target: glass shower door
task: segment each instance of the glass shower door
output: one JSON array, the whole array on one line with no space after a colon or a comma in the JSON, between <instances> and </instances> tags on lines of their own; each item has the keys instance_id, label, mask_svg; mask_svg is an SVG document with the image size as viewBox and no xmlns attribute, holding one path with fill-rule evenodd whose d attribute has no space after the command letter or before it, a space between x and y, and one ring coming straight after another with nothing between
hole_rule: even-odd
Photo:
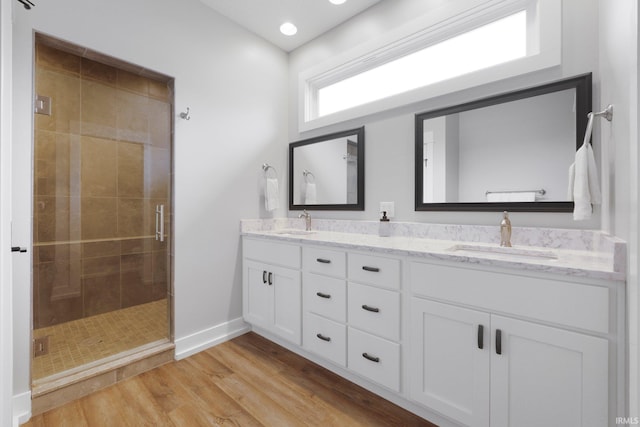
<instances>
[{"instance_id":1,"label":"glass shower door","mask_svg":"<svg viewBox=\"0 0 640 427\"><path fill-rule=\"evenodd\" d=\"M158 81L115 66L112 59L108 64L88 59L77 53L59 49L42 37L36 43L36 92L46 108L35 115L33 217L33 314L34 336L33 380L38 379L128 351L137 347L169 338L168 291L170 280L171 145L172 93L169 80Z\"/></svg>"}]
</instances>

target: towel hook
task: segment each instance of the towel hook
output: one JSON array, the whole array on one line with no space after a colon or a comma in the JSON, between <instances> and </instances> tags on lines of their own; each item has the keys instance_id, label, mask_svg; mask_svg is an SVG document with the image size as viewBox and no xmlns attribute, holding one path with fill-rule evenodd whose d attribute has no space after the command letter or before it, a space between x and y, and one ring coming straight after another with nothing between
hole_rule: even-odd
<instances>
[{"instance_id":1,"label":"towel hook","mask_svg":"<svg viewBox=\"0 0 640 427\"><path fill-rule=\"evenodd\" d=\"M187 111L185 112L181 112L179 115L179 117L185 120L190 120L190 109L191 108L187 107Z\"/></svg>"},{"instance_id":2,"label":"towel hook","mask_svg":"<svg viewBox=\"0 0 640 427\"><path fill-rule=\"evenodd\" d=\"M604 110L596 113L590 113L594 115L592 116L599 117L603 117L608 121L612 121L613 111L613 107L610 103Z\"/></svg>"},{"instance_id":3,"label":"towel hook","mask_svg":"<svg viewBox=\"0 0 640 427\"><path fill-rule=\"evenodd\" d=\"M275 168L267 163L264 163L262 166L263 172L264 170L265 177L268 177L268 171L271 169L275 175L276 179L277 177L277 172Z\"/></svg>"}]
</instances>

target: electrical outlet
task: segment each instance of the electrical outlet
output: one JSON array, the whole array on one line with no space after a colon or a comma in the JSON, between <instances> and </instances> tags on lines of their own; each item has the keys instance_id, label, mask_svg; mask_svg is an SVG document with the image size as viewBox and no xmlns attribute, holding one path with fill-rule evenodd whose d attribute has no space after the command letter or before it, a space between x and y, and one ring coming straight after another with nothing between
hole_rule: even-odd
<instances>
[{"instance_id":1,"label":"electrical outlet","mask_svg":"<svg viewBox=\"0 0 640 427\"><path fill-rule=\"evenodd\" d=\"M386 211L387 213L387 217L392 219L395 215L395 203L393 202L380 202L380 212Z\"/></svg>"}]
</instances>

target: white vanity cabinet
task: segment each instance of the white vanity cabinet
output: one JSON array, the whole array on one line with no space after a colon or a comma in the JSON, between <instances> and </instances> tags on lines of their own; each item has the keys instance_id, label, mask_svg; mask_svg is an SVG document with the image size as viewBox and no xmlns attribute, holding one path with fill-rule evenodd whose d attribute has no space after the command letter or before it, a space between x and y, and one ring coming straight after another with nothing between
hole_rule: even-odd
<instances>
[{"instance_id":1,"label":"white vanity cabinet","mask_svg":"<svg viewBox=\"0 0 640 427\"><path fill-rule=\"evenodd\" d=\"M411 369L413 373L410 394L412 399L453 419L465 426L503 427L512 426L604 426L612 424L608 413L609 397L609 342L605 335L609 332L609 289L604 287L431 264L411 263ZM539 299L543 305L534 306Z\"/></svg>"},{"instance_id":2,"label":"white vanity cabinet","mask_svg":"<svg viewBox=\"0 0 640 427\"><path fill-rule=\"evenodd\" d=\"M443 427L524 427L553 426L586 427L615 426L615 417L626 413L625 386L625 297L622 279L601 277L586 270L547 271L546 264L520 271L517 265L474 264L472 259L453 260L402 252L394 240L394 250L381 245L369 250L340 236L340 242L317 239L320 232L310 239L243 235L243 316L258 333L358 384Z\"/></svg>"},{"instance_id":3,"label":"white vanity cabinet","mask_svg":"<svg viewBox=\"0 0 640 427\"><path fill-rule=\"evenodd\" d=\"M245 238L243 242L243 313L245 321L287 340L297 345L301 344L302 321L301 316L301 297L300 246L262 240Z\"/></svg>"},{"instance_id":4,"label":"white vanity cabinet","mask_svg":"<svg viewBox=\"0 0 640 427\"><path fill-rule=\"evenodd\" d=\"M347 365L346 357L347 351L347 329L346 325L347 313L346 253L343 251L303 246L303 347L308 350L343 367Z\"/></svg>"},{"instance_id":5,"label":"white vanity cabinet","mask_svg":"<svg viewBox=\"0 0 640 427\"><path fill-rule=\"evenodd\" d=\"M400 349L400 323L401 318L400 301L400 260L395 258L356 253L348 253L348 365L349 369L396 392L400 391L401 356Z\"/></svg>"}]
</instances>

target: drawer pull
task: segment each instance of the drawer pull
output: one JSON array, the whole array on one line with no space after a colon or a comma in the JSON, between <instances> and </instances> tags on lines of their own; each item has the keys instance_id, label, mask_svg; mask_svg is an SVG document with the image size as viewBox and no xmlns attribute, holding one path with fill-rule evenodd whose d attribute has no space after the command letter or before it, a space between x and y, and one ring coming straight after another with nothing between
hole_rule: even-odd
<instances>
[{"instance_id":1,"label":"drawer pull","mask_svg":"<svg viewBox=\"0 0 640 427\"><path fill-rule=\"evenodd\" d=\"M378 357L372 356L368 354L366 352L362 354L362 357L373 362L378 363L380 362L380 358Z\"/></svg>"},{"instance_id":2,"label":"drawer pull","mask_svg":"<svg viewBox=\"0 0 640 427\"><path fill-rule=\"evenodd\" d=\"M330 294L326 294L321 292L317 292L316 294L317 296L322 298L329 299L331 298L331 296Z\"/></svg>"},{"instance_id":3,"label":"drawer pull","mask_svg":"<svg viewBox=\"0 0 640 427\"><path fill-rule=\"evenodd\" d=\"M318 263L329 264L331 263L331 260L322 258L317 258L316 260Z\"/></svg>"},{"instance_id":4,"label":"drawer pull","mask_svg":"<svg viewBox=\"0 0 640 427\"><path fill-rule=\"evenodd\" d=\"M328 342L332 341L330 337L326 337L319 333L315 336L321 340Z\"/></svg>"},{"instance_id":5,"label":"drawer pull","mask_svg":"<svg viewBox=\"0 0 640 427\"><path fill-rule=\"evenodd\" d=\"M501 355L502 353L502 334L500 329L496 329L496 354Z\"/></svg>"},{"instance_id":6,"label":"drawer pull","mask_svg":"<svg viewBox=\"0 0 640 427\"><path fill-rule=\"evenodd\" d=\"M366 305L362 305L362 309L363 309L370 312L379 313L380 311L380 309L375 307L371 307L365 304Z\"/></svg>"},{"instance_id":7,"label":"drawer pull","mask_svg":"<svg viewBox=\"0 0 640 427\"><path fill-rule=\"evenodd\" d=\"M273 285L273 274L274 273L270 272L268 274L268 283L269 285Z\"/></svg>"},{"instance_id":8,"label":"drawer pull","mask_svg":"<svg viewBox=\"0 0 640 427\"><path fill-rule=\"evenodd\" d=\"M381 269L377 267L363 266L362 269L366 271L373 272L379 272L380 270Z\"/></svg>"},{"instance_id":9,"label":"drawer pull","mask_svg":"<svg viewBox=\"0 0 640 427\"><path fill-rule=\"evenodd\" d=\"M268 272L263 270L262 276L263 284L266 284L267 282L267 281L266 277L267 273Z\"/></svg>"},{"instance_id":10,"label":"drawer pull","mask_svg":"<svg viewBox=\"0 0 640 427\"><path fill-rule=\"evenodd\" d=\"M483 337L484 335L483 328L484 330L483 325L478 325L477 338L477 344L479 349L483 349Z\"/></svg>"}]
</instances>

